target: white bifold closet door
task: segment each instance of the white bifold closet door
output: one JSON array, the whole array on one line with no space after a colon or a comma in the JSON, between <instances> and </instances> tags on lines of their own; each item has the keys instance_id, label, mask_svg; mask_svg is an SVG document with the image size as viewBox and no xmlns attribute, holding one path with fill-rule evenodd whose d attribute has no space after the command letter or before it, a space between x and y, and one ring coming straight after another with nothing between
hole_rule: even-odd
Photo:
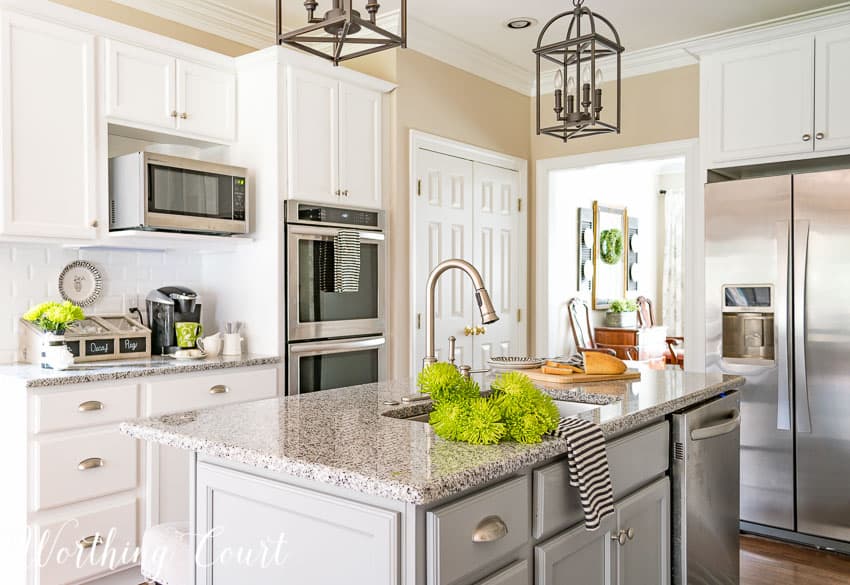
<instances>
[{"instance_id":1,"label":"white bifold closet door","mask_svg":"<svg viewBox=\"0 0 850 585\"><path fill-rule=\"evenodd\" d=\"M418 370L425 352L425 296L428 276L436 265L449 258L459 258L472 262L481 273L500 318L495 324L483 325L474 299L471 280L461 271L453 270L443 276L438 286L435 300L437 357L441 361L448 359L448 337L456 337L456 363L470 365L475 369L485 367L489 356L524 354L525 344L518 327L519 289L527 284L519 278L518 262L525 262L525 245L520 241L519 172L419 148L416 153L417 191L413 218L414 226L411 245L414 250L413 282L414 308L414 372Z\"/></svg>"}]
</instances>

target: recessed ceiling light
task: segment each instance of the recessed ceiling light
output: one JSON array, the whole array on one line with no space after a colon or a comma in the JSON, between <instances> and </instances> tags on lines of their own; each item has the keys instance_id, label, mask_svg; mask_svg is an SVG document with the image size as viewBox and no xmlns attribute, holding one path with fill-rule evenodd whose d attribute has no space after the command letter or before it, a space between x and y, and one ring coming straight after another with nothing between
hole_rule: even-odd
<instances>
[{"instance_id":1,"label":"recessed ceiling light","mask_svg":"<svg viewBox=\"0 0 850 585\"><path fill-rule=\"evenodd\" d=\"M504 23L504 26L510 30L520 30L528 28L534 26L539 22L535 19L530 17L517 17L509 20Z\"/></svg>"}]
</instances>

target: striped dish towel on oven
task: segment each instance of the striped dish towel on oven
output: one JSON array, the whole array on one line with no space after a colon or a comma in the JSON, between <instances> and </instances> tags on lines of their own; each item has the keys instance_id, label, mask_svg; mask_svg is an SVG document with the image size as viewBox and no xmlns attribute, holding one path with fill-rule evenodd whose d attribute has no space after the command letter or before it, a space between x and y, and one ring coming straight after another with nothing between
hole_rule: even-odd
<instances>
[{"instance_id":1,"label":"striped dish towel on oven","mask_svg":"<svg viewBox=\"0 0 850 585\"><path fill-rule=\"evenodd\" d=\"M565 439L567 443L567 458L570 485L578 489L585 518L585 526L587 530L595 530L603 519L614 512L613 492L604 438L601 428L592 422L579 418L569 417L561 420L553 435Z\"/></svg>"},{"instance_id":2,"label":"striped dish towel on oven","mask_svg":"<svg viewBox=\"0 0 850 585\"><path fill-rule=\"evenodd\" d=\"M342 230L335 236L334 243L334 287L336 293L359 293L359 286L361 263L361 248L359 231Z\"/></svg>"}]
</instances>

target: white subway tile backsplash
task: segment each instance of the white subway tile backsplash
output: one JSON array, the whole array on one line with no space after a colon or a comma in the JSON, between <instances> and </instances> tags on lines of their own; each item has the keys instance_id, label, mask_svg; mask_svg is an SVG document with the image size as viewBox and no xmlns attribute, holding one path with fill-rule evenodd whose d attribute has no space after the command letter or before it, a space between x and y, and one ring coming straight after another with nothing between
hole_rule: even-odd
<instances>
[{"instance_id":1,"label":"white subway tile backsplash","mask_svg":"<svg viewBox=\"0 0 850 585\"><path fill-rule=\"evenodd\" d=\"M132 306L138 306L144 311L145 298L152 289L169 285L183 285L197 290L203 299L202 266L197 254L190 251L168 252L140 252L128 250L75 249L54 245L0 243L0 363L13 361L17 353L17 324L20 317L31 305L48 300L60 300L57 283L60 272L67 263L79 259L88 260L97 266L104 278L104 288L100 299L93 305L84 309L91 314L125 312Z\"/></svg>"}]
</instances>

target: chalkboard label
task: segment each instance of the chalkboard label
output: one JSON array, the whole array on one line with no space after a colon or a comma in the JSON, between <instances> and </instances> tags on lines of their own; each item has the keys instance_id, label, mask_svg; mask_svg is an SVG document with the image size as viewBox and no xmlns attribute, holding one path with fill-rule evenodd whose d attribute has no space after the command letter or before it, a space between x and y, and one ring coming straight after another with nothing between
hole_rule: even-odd
<instances>
[{"instance_id":1,"label":"chalkboard label","mask_svg":"<svg viewBox=\"0 0 850 585\"><path fill-rule=\"evenodd\" d=\"M86 341L86 356L109 355L114 354L115 346L115 339L100 339L98 340L90 340Z\"/></svg>"},{"instance_id":2,"label":"chalkboard label","mask_svg":"<svg viewBox=\"0 0 850 585\"><path fill-rule=\"evenodd\" d=\"M80 357L80 341L66 341L66 345L74 357Z\"/></svg>"},{"instance_id":3,"label":"chalkboard label","mask_svg":"<svg viewBox=\"0 0 850 585\"><path fill-rule=\"evenodd\" d=\"M135 338L119 338L119 353L123 354L134 353L145 353L147 349L146 344L146 337L137 337Z\"/></svg>"}]
</instances>

